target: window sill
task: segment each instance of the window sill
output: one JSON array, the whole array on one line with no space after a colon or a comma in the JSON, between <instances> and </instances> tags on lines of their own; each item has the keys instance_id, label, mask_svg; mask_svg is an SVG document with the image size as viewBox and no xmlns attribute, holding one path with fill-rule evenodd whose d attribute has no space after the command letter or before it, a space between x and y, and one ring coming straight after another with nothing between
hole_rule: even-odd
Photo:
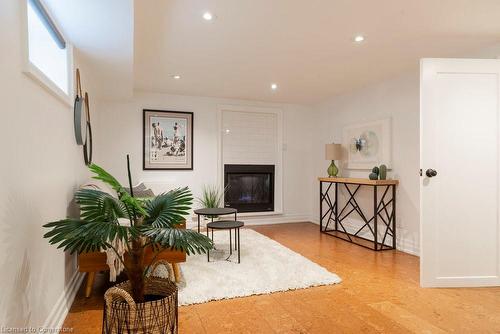
<instances>
[{"instance_id":1,"label":"window sill","mask_svg":"<svg viewBox=\"0 0 500 334\"><path fill-rule=\"evenodd\" d=\"M30 62L28 62L25 67L23 72L34 81L50 93L60 101L69 107L73 106L73 101L70 95L65 93L64 91L57 86L42 72L34 65Z\"/></svg>"}]
</instances>

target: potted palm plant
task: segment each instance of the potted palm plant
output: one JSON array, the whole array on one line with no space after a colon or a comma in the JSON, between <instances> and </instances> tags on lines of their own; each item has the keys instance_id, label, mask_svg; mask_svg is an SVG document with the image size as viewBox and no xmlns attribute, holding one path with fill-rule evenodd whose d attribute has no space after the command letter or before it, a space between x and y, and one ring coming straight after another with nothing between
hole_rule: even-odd
<instances>
[{"instance_id":1,"label":"potted palm plant","mask_svg":"<svg viewBox=\"0 0 500 334\"><path fill-rule=\"evenodd\" d=\"M79 189L75 195L76 202L80 205L81 219L68 218L43 225L51 230L44 235L51 243L72 253L78 253L100 251L112 248L122 265L129 280L108 290L105 297L106 301L103 328L103 333L168 333L177 331L177 287L167 279L146 276L155 258L149 263L145 263L144 258L145 247L152 247L157 250L157 254L164 249L182 250L189 255L195 253L205 253L214 246L209 238L192 230L176 228L183 223L194 198L188 188L179 188L152 198L141 199L133 196L129 159L127 155L127 163L130 192L125 189L113 176L97 165L93 164L89 167L94 179L100 180L112 187L117 197L96 189ZM120 252L112 245L121 242L127 252ZM126 225L118 223L121 217L129 221Z\"/></svg>"}]
</instances>

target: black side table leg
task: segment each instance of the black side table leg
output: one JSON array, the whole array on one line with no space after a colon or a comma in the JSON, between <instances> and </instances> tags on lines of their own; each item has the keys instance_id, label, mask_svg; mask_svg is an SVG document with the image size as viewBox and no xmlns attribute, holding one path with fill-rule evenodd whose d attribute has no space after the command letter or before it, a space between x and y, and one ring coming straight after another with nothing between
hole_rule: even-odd
<instances>
[{"instance_id":1,"label":"black side table leg","mask_svg":"<svg viewBox=\"0 0 500 334\"><path fill-rule=\"evenodd\" d=\"M198 233L200 233L200 215L198 215Z\"/></svg>"},{"instance_id":2,"label":"black side table leg","mask_svg":"<svg viewBox=\"0 0 500 334\"><path fill-rule=\"evenodd\" d=\"M232 229L229 229L230 239L229 237L230 245L230 255L232 255Z\"/></svg>"},{"instance_id":3,"label":"black side table leg","mask_svg":"<svg viewBox=\"0 0 500 334\"><path fill-rule=\"evenodd\" d=\"M210 259L209 250L207 250L207 262L210 262ZM207 238L209 237L209 233L208 228L207 226L206 235L207 233ZM212 237L212 241L213 243L213 239ZM213 230L212 231L213 233Z\"/></svg>"},{"instance_id":4,"label":"black side table leg","mask_svg":"<svg viewBox=\"0 0 500 334\"><path fill-rule=\"evenodd\" d=\"M238 233L237 243L238 245L237 244L238 252L238 263L240 263L240 228L237 228L237 235Z\"/></svg>"}]
</instances>

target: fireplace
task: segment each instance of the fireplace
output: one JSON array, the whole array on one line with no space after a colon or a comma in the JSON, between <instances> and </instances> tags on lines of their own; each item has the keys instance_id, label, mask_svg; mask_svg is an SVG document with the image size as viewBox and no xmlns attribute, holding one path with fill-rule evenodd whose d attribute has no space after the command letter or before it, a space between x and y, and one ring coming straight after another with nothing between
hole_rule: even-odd
<instances>
[{"instance_id":1,"label":"fireplace","mask_svg":"<svg viewBox=\"0 0 500 334\"><path fill-rule=\"evenodd\" d=\"M275 165L238 165L226 164L224 167L224 184L226 188L224 199L224 206L234 208L241 212L257 212L274 211L274 181Z\"/></svg>"}]
</instances>

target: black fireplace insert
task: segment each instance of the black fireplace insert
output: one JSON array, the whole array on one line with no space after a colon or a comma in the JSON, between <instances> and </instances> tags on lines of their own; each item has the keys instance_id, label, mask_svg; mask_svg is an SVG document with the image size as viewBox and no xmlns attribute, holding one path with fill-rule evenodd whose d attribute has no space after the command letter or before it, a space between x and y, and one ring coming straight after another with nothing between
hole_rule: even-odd
<instances>
[{"instance_id":1,"label":"black fireplace insert","mask_svg":"<svg viewBox=\"0 0 500 334\"><path fill-rule=\"evenodd\" d=\"M224 184L227 189L225 193L224 200L225 207L235 208L240 212L257 212L274 211L274 181L275 165L242 165L226 164L224 167Z\"/></svg>"}]
</instances>

